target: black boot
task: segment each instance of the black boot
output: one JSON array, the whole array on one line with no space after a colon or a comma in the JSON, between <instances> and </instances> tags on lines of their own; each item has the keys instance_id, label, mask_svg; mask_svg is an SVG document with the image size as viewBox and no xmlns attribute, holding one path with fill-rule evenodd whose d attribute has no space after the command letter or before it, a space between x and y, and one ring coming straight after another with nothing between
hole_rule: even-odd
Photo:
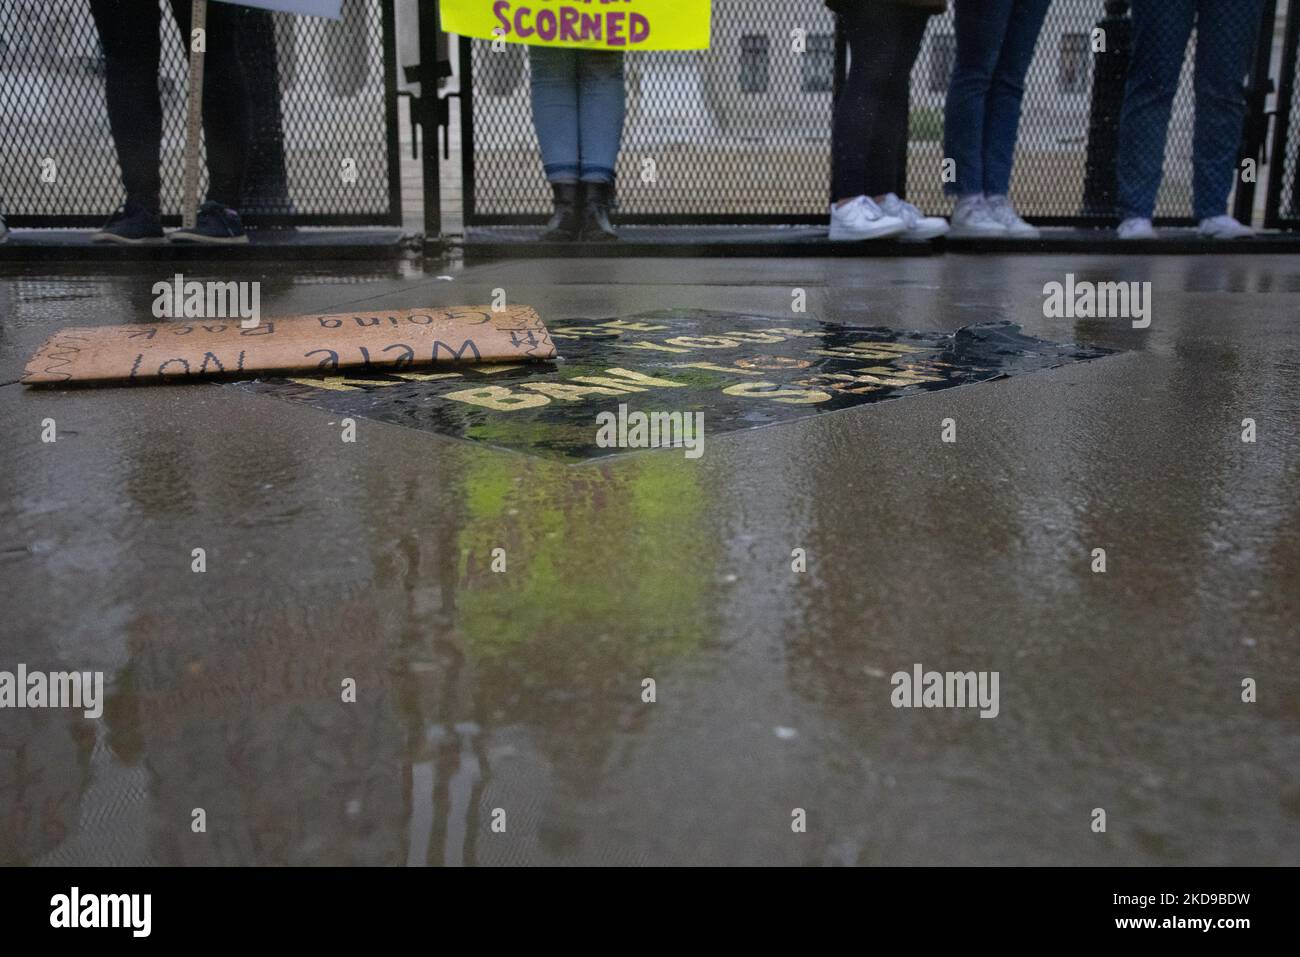
<instances>
[{"instance_id":1,"label":"black boot","mask_svg":"<svg viewBox=\"0 0 1300 957\"><path fill-rule=\"evenodd\" d=\"M589 182L585 184L585 193L582 216L581 237L584 242L601 242L617 240L619 235L609 221L609 214L614 200L614 188L612 183L601 183Z\"/></svg>"},{"instance_id":2,"label":"black boot","mask_svg":"<svg viewBox=\"0 0 1300 957\"><path fill-rule=\"evenodd\" d=\"M541 237L542 241L568 242L575 241L579 238L581 222L580 183L552 183L554 211Z\"/></svg>"}]
</instances>

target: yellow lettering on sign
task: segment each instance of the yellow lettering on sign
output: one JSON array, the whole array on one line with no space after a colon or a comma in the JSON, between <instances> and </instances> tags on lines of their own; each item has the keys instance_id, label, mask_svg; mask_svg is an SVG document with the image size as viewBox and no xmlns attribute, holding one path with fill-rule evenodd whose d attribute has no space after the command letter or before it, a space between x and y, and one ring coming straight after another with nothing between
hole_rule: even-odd
<instances>
[{"instance_id":1,"label":"yellow lettering on sign","mask_svg":"<svg viewBox=\"0 0 1300 957\"><path fill-rule=\"evenodd\" d=\"M551 401L546 395L525 394L514 392L508 388L497 386L483 386L476 388L447 393L443 397L461 402L501 411L511 411L545 405Z\"/></svg>"},{"instance_id":2,"label":"yellow lettering on sign","mask_svg":"<svg viewBox=\"0 0 1300 957\"><path fill-rule=\"evenodd\" d=\"M616 331L607 331L595 328L578 327L559 327L551 331L553 337L574 338L616 338L618 334Z\"/></svg>"},{"instance_id":3,"label":"yellow lettering on sign","mask_svg":"<svg viewBox=\"0 0 1300 957\"><path fill-rule=\"evenodd\" d=\"M649 332L662 331L670 328L669 326L653 324L633 322L625 320L611 320L600 324L602 327L612 329L623 331Z\"/></svg>"},{"instance_id":4,"label":"yellow lettering on sign","mask_svg":"<svg viewBox=\"0 0 1300 957\"><path fill-rule=\"evenodd\" d=\"M865 359L893 359L903 354L923 352L928 350L897 343L881 343L865 341L827 349L809 349L811 354L840 358Z\"/></svg>"},{"instance_id":5,"label":"yellow lettering on sign","mask_svg":"<svg viewBox=\"0 0 1300 957\"><path fill-rule=\"evenodd\" d=\"M776 383L762 381L737 383L722 389L724 394L747 398L766 398L784 404L814 404L826 401L832 398L830 394L821 390L787 389L779 388Z\"/></svg>"},{"instance_id":6,"label":"yellow lettering on sign","mask_svg":"<svg viewBox=\"0 0 1300 957\"><path fill-rule=\"evenodd\" d=\"M422 382L438 380L450 378L458 378L462 377L461 373L445 373L431 374L423 373L396 372L389 373L405 380Z\"/></svg>"},{"instance_id":7,"label":"yellow lettering on sign","mask_svg":"<svg viewBox=\"0 0 1300 957\"><path fill-rule=\"evenodd\" d=\"M672 368L681 368L698 369L723 373L745 375L750 376L761 375L761 372L730 366L723 366L707 362L693 362L691 363L672 364Z\"/></svg>"},{"instance_id":8,"label":"yellow lettering on sign","mask_svg":"<svg viewBox=\"0 0 1300 957\"><path fill-rule=\"evenodd\" d=\"M670 344L690 348L732 348L738 345L736 340L720 336L681 336L665 340Z\"/></svg>"},{"instance_id":9,"label":"yellow lettering on sign","mask_svg":"<svg viewBox=\"0 0 1300 957\"><path fill-rule=\"evenodd\" d=\"M675 348L648 341L639 341L628 343L626 347L631 348L666 352L670 353L679 354L687 353L691 350L683 348Z\"/></svg>"},{"instance_id":10,"label":"yellow lettering on sign","mask_svg":"<svg viewBox=\"0 0 1300 957\"><path fill-rule=\"evenodd\" d=\"M685 387L686 383L682 383L654 377L642 373L615 367L606 370L606 374L617 376L639 384L656 387Z\"/></svg>"},{"instance_id":11,"label":"yellow lettering on sign","mask_svg":"<svg viewBox=\"0 0 1300 957\"><path fill-rule=\"evenodd\" d=\"M361 391L360 386L376 387L389 386L399 384L391 381L381 380L353 379L342 376L332 376L320 378L291 378L287 380L297 384L334 391Z\"/></svg>"},{"instance_id":12,"label":"yellow lettering on sign","mask_svg":"<svg viewBox=\"0 0 1300 957\"><path fill-rule=\"evenodd\" d=\"M879 366L855 370L857 380L887 386L904 386L917 383L941 381L943 377L939 375L925 375L913 368L906 368L896 369L885 366Z\"/></svg>"},{"instance_id":13,"label":"yellow lettering on sign","mask_svg":"<svg viewBox=\"0 0 1300 957\"><path fill-rule=\"evenodd\" d=\"M575 376L570 381L613 389L626 393L648 391L643 387L634 385L625 381L603 376Z\"/></svg>"},{"instance_id":14,"label":"yellow lettering on sign","mask_svg":"<svg viewBox=\"0 0 1300 957\"><path fill-rule=\"evenodd\" d=\"M557 399L563 399L569 401L580 401L591 395L621 396L627 394L627 389L613 389L596 386L577 386L566 383L524 383L520 387Z\"/></svg>"}]
</instances>

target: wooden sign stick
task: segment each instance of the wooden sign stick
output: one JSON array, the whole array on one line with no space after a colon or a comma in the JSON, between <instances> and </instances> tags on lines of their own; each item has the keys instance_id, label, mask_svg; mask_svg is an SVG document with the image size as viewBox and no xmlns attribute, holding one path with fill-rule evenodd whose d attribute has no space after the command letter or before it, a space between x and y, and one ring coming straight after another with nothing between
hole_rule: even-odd
<instances>
[{"instance_id":1,"label":"wooden sign stick","mask_svg":"<svg viewBox=\"0 0 1300 957\"><path fill-rule=\"evenodd\" d=\"M183 173L182 224L185 229L193 228L196 223L198 200L199 158L201 144L204 61L206 45L206 12L207 0L191 0L191 32L189 40L189 68L187 97L186 134L183 158Z\"/></svg>"}]
</instances>

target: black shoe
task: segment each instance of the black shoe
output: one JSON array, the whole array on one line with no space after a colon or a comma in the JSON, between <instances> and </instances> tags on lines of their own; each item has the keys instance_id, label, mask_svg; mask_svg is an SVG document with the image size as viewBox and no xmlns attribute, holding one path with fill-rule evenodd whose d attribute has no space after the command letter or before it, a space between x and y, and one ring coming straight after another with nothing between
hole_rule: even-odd
<instances>
[{"instance_id":1,"label":"black shoe","mask_svg":"<svg viewBox=\"0 0 1300 957\"><path fill-rule=\"evenodd\" d=\"M578 240L581 223L580 216L580 184L576 183L552 183L554 211L541 237L542 241L555 242L571 242Z\"/></svg>"},{"instance_id":2,"label":"black shoe","mask_svg":"<svg viewBox=\"0 0 1300 957\"><path fill-rule=\"evenodd\" d=\"M163 239L163 232L159 211L129 198L125 203L114 212L100 230L92 235L91 240L97 242L114 242L126 244L141 244Z\"/></svg>"},{"instance_id":3,"label":"black shoe","mask_svg":"<svg viewBox=\"0 0 1300 957\"><path fill-rule=\"evenodd\" d=\"M599 183L587 182L585 186L581 231L581 239L586 242L604 242L618 240L618 233L610 223L609 213L613 204L614 188L612 183Z\"/></svg>"},{"instance_id":4,"label":"black shoe","mask_svg":"<svg viewBox=\"0 0 1300 957\"><path fill-rule=\"evenodd\" d=\"M188 229L182 228L171 233L168 238L173 242L188 243L223 244L243 244L249 242L239 215L235 210L226 207L216 201L208 200L199 207L195 227Z\"/></svg>"}]
</instances>

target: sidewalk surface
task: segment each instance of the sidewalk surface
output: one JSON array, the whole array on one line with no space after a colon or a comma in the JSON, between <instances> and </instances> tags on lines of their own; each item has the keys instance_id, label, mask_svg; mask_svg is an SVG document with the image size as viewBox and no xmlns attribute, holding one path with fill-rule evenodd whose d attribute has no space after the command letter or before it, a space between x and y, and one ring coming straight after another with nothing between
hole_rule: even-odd
<instances>
[{"instance_id":1,"label":"sidewalk surface","mask_svg":"<svg viewBox=\"0 0 1300 957\"><path fill-rule=\"evenodd\" d=\"M484 263L185 264L186 278L261 280L263 315L488 303L498 288L546 318L617 317L676 307L934 331L1007 318L1039 338L1123 351L1098 360L710 437L702 458L651 450L575 465L358 417L355 444L341 442L338 414L227 384L34 392L16 383L26 358L59 326L147 321L163 263L0 265L0 669L103 670L108 698L99 721L61 710L0 710L0 863L406 864L441 863L1284 864L1300 857L1300 471L1300 263L1287 256L1081 257L951 255L886 259L623 259ZM1045 319L1042 287L1069 274L1098 281L1152 281L1153 321ZM1000 673L1000 713L891 707L891 674L926 669ZM1242 678L1258 681L1258 703L1242 703ZM807 291L807 314L791 314L794 289ZM1093 809L1106 809L1107 833L1092 832ZM806 810L807 833L791 832L794 809ZM1092 572L1094 548L1106 549L1107 572ZM1257 442L1241 442L1244 418L1256 421ZM807 571L792 572L792 549L806 551ZM57 442L41 442L44 419L56 421ZM192 572L193 549L205 549L206 572ZM206 833L191 831L195 808L206 812ZM949 417L958 441L939 440Z\"/></svg>"}]
</instances>

